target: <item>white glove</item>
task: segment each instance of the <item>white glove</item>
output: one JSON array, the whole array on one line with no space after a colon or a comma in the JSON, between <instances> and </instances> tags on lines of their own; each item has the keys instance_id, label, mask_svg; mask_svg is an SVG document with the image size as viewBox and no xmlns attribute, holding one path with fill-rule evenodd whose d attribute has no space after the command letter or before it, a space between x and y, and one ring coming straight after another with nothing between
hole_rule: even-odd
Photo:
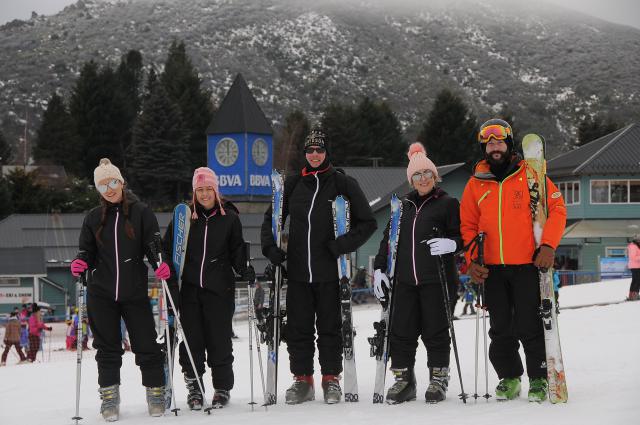
<instances>
[{"instance_id":1,"label":"white glove","mask_svg":"<svg viewBox=\"0 0 640 425\"><path fill-rule=\"evenodd\" d=\"M442 255L452 253L456 251L457 245L455 241L451 239L445 238L434 238L427 241L427 245L430 247L430 251L431 255Z\"/></svg>"},{"instance_id":2,"label":"white glove","mask_svg":"<svg viewBox=\"0 0 640 425\"><path fill-rule=\"evenodd\" d=\"M379 269L374 270L374 276L373 289L375 297L380 301L385 301L387 292L391 289L391 284L388 276Z\"/></svg>"}]
</instances>

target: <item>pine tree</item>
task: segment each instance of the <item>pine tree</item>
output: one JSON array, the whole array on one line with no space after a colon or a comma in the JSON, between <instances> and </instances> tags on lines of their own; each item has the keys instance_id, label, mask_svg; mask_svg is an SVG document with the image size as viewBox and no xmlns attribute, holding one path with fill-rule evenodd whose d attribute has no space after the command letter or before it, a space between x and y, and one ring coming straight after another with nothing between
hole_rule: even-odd
<instances>
[{"instance_id":1,"label":"pine tree","mask_svg":"<svg viewBox=\"0 0 640 425\"><path fill-rule=\"evenodd\" d=\"M9 190L11 194L11 203L13 207L13 212L21 214L36 213L42 213L47 211L47 206L49 202L49 197L47 192L36 180L37 176L35 172L26 172L21 168L17 168L9 173L6 179L8 184Z\"/></svg>"},{"instance_id":2,"label":"pine tree","mask_svg":"<svg viewBox=\"0 0 640 425\"><path fill-rule=\"evenodd\" d=\"M121 133L119 137L120 147L122 153L126 152L131 142L133 126L141 108L142 98L142 84L144 76L142 56L138 50L130 50L127 54L122 57L116 72L118 91L116 94L116 103L120 104L123 117L121 124ZM126 154L123 157L123 164L126 168Z\"/></svg>"},{"instance_id":3,"label":"pine tree","mask_svg":"<svg viewBox=\"0 0 640 425\"><path fill-rule=\"evenodd\" d=\"M361 101L358 107L359 123L360 133L358 147L360 152L362 165L369 165L370 158L375 158L379 164L387 166L396 165L403 165L406 161L406 153L408 146L404 140L400 123L397 117L386 102L375 102L367 97Z\"/></svg>"},{"instance_id":4,"label":"pine tree","mask_svg":"<svg viewBox=\"0 0 640 425\"><path fill-rule=\"evenodd\" d=\"M585 118L578 126L578 139L574 146L578 147L611 133L624 126L618 123L610 116L605 119L601 116L596 116L592 118L590 117Z\"/></svg>"},{"instance_id":5,"label":"pine tree","mask_svg":"<svg viewBox=\"0 0 640 425\"><path fill-rule=\"evenodd\" d=\"M473 161L477 156L475 139L477 126L476 118L468 109L461 98L446 88L438 93L434 105L421 129L418 138L425 146L429 158L438 166L456 163Z\"/></svg>"},{"instance_id":6,"label":"pine tree","mask_svg":"<svg viewBox=\"0 0 640 425\"><path fill-rule=\"evenodd\" d=\"M174 40L170 47L164 70L160 78L161 82L170 98L179 108L187 134L189 146L189 158L191 170L207 164L206 151L206 129L213 116L213 109L210 100L211 96L209 92L201 88L201 80L198 74L186 52L184 42L178 42Z\"/></svg>"},{"instance_id":7,"label":"pine tree","mask_svg":"<svg viewBox=\"0 0 640 425\"><path fill-rule=\"evenodd\" d=\"M9 164L12 158L13 154L11 147L8 142L1 130L0 133L0 165L4 165Z\"/></svg>"},{"instance_id":8,"label":"pine tree","mask_svg":"<svg viewBox=\"0 0 640 425\"><path fill-rule=\"evenodd\" d=\"M295 110L286 115L284 128L276 134L275 139L274 168L283 169L293 172L299 172L304 166L304 154L302 153L305 139L310 130L310 124L305 114L299 110Z\"/></svg>"},{"instance_id":9,"label":"pine tree","mask_svg":"<svg viewBox=\"0 0 640 425\"><path fill-rule=\"evenodd\" d=\"M348 105L344 105L336 102L332 102L324 109L321 120L321 126L327 137L330 151L330 157L333 164L339 166L350 165L360 158L359 140L358 115L354 107Z\"/></svg>"},{"instance_id":10,"label":"pine tree","mask_svg":"<svg viewBox=\"0 0 640 425\"><path fill-rule=\"evenodd\" d=\"M64 101L58 94L54 93L50 98L40 126L37 131L36 141L36 145L33 150L34 157L38 163L50 163L64 166L67 172L76 175L81 174L84 169L82 158L79 154L80 150L80 143L77 135L70 115L66 108Z\"/></svg>"},{"instance_id":11,"label":"pine tree","mask_svg":"<svg viewBox=\"0 0 640 425\"><path fill-rule=\"evenodd\" d=\"M4 178L0 177L0 221L13 213L12 193L8 181Z\"/></svg>"},{"instance_id":12,"label":"pine tree","mask_svg":"<svg viewBox=\"0 0 640 425\"><path fill-rule=\"evenodd\" d=\"M129 172L131 184L136 191L152 206L166 208L173 206L176 202L181 201L190 188L188 184L191 173L188 164L187 139L178 107L172 103L163 86L158 84L153 89L143 106L143 111L138 119L134 128L129 161Z\"/></svg>"}]
</instances>

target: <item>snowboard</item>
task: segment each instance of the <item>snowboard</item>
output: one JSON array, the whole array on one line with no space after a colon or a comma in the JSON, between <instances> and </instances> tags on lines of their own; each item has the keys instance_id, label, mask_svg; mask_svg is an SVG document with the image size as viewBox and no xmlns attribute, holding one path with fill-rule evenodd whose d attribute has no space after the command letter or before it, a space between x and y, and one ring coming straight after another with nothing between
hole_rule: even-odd
<instances>
[{"instance_id":1,"label":"snowboard","mask_svg":"<svg viewBox=\"0 0 640 425\"><path fill-rule=\"evenodd\" d=\"M556 301L553 288L553 269L540 270L540 290L541 302L540 311L543 323L545 344L549 399L553 404L567 402L568 394L558 326L558 319L555 305ZM526 163L526 172L531 202L531 210L533 221L533 229L536 246L540 245L543 229L547 219L546 167L544 139L540 136L535 134L528 134L523 138L522 146Z\"/></svg>"}]
</instances>

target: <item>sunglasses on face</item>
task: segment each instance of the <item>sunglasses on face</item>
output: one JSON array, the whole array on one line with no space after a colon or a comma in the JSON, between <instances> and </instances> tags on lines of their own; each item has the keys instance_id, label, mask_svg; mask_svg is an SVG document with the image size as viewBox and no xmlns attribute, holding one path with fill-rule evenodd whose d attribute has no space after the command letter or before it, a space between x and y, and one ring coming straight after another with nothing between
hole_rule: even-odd
<instances>
[{"instance_id":1,"label":"sunglasses on face","mask_svg":"<svg viewBox=\"0 0 640 425\"><path fill-rule=\"evenodd\" d=\"M482 143L487 143L490 139L500 140L504 140L511 136L512 136L510 128L497 124L493 124L495 125L490 125L481 129L478 135L478 141Z\"/></svg>"},{"instance_id":2,"label":"sunglasses on face","mask_svg":"<svg viewBox=\"0 0 640 425\"><path fill-rule=\"evenodd\" d=\"M118 179L113 179L107 184L100 184L96 186L97 190L102 194L106 193L109 187L110 188L114 190L115 190L119 187L120 183Z\"/></svg>"},{"instance_id":3,"label":"sunglasses on face","mask_svg":"<svg viewBox=\"0 0 640 425\"><path fill-rule=\"evenodd\" d=\"M429 179L433 178L434 176L433 172L431 170L427 170L422 172L417 172L412 175L412 181L417 182L421 180L422 178Z\"/></svg>"},{"instance_id":4,"label":"sunglasses on face","mask_svg":"<svg viewBox=\"0 0 640 425\"><path fill-rule=\"evenodd\" d=\"M317 147L309 147L304 149L306 154L310 154L315 153L322 154L326 152L326 150L325 148Z\"/></svg>"}]
</instances>

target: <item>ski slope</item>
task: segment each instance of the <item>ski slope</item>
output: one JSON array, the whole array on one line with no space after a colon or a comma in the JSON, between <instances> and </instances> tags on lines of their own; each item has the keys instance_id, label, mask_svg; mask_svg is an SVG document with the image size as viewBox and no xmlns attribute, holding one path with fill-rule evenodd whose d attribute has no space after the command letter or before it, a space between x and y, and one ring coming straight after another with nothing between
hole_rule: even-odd
<instances>
[{"instance_id":1,"label":"ski slope","mask_svg":"<svg viewBox=\"0 0 640 425\"><path fill-rule=\"evenodd\" d=\"M279 377L279 404L266 410L258 405L252 413L250 405L248 346L248 329L245 322L237 321L235 327L240 339L234 341L236 384L229 407L215 411L209 416L201 412L190 412L186 406L185 386L177 372L177 400L181 410L178 417L167 414L161 418L152 418L147 415L144 389L132 353L124 354L122 373L120 423L137 424L249 424L272 425L295 424L385 424L492 424L550 424L605 424L610 425L638 423L638 401L640 394L640 334L638 327L640 316L640 301L564 310L559 316L570 401L563 405L529 403L526 399L527 379L523 379L523 393L518 400L498 403L493 398L488 401L471 399L465 406L456 396L460 390L452 352L451 363L453 367L447 401L436 405L428 405L422 400L428 383L425 347L419 346L416 370L418 381L418 400L395 406L371 404L376 362L370 358L366 338L373 333L371 323L378 318L379 310L373 305L355 309L354 320L357 328L356 349L360 402L326 406L322 400L319 369L316 365L316 401L294 406L283 405L284 390L291 384L285 345L281 346L282 352ZM0 367L0 424L71 424L75 408L75 355L69 353L50 362ZM628 291L629 279L561 288L560 303L562 307L576 306L624 299ZM82 424L104 424L99 412L97 388L97 369L93 357L96 351L88 351L83 362L81 408ZM465 390L472 394L474 390L474 349L475 319L455 321ZM490 364L489 389L491 395L498 381ZM256 401L261 401L262 391L257 378L254 385ZM484 394L484 378L481 360L479 393ZM209 374L205 381L209 401L212 393ZM387 388L393 378L387 375ZM254 364L257 377L258 367L257 360Z\"/></svg>"}]
</instances>

